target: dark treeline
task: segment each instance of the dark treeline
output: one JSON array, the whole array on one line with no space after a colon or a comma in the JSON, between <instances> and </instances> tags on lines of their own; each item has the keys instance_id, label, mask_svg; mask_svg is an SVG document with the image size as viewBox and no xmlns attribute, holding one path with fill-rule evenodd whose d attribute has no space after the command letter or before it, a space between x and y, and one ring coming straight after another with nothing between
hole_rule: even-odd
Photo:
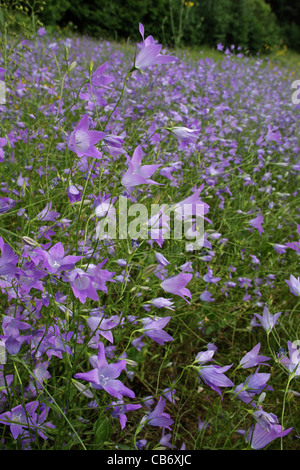
<instances>
[{"instance_id":1,"label":"dark treeline","mask_svg":"<svg viewBox=\"0 0 300 470\"><path fill-rule=\"evenodd\" d=\"M252 53L268 51L270 47L286 45L292 49L300 51L300 0L196 0L192 1L184 0L45 0L43 11L39 16L45 25L51 28L71 26L81 33L91 36L117 40L123 39L135 41L140 39L138 28L138 23L143 22L147 34L151 34L157 39L167 45L175 47L181 45L197 46L204 44L212 46L221 43L227 47L234 45L248 50ZM33 2L37 0L25 0Z\"/></svg>"}]
</instances>

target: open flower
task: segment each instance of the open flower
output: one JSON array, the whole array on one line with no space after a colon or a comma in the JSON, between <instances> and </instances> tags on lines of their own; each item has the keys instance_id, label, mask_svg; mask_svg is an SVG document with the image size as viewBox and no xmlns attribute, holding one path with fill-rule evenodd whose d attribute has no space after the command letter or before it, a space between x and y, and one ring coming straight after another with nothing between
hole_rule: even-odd
<instances>
[{"instance_id":1,"label":"open flower","mask_svg":"<svg viewBox=\"0 0 300 470\"><path fill-rule=\"evenodd\" d=\"M77 256L69 255L65 256L64 247L60 241L53 246L46 252L44 264L48 272L53 274L63 270L74 269L75 267L75 263L81 259L81 256Z\"/></svg>"},{"instance_id":2,"label":"open flower","mask_svg":"<svg viewBox=\"0 0 300 470\"><path fill-rule=\"evenodd\" d=\"M141 35L143 39L143 44L135 60L135 68L141 70L153 65L162 64L166 64L175 61L175 57L167 55L161 55L160 52L163 45L156 44L152 36L148 36L145 40L144 37L144 29L143 25L139 22L139 30Z\"/></svg>"},{"instance_id":3,"label":"open flower","mask_svg":"<svg viewBox=\"0 0 300 470\"><path fill-rule=\"evenodd\" d=\"M154 172L161 166L160 164L148 165L142 165L143 152L141 146L137 146L133 154L132 159L128 161L128 169L122 178L122 183L126 188L129 192L132 192L133 188L141 184L160 184L150 179Z\"/></svg>"},{"instance_id":4,"label":"open flower","mask_svg":"<svg viewBox=\"0 0 300 470\"><path fill-rule=\"evenodd\" d=\"M277 314L272 315L269 310L268 307L265 306L263 311L263 315L262 316L258 314L254 314L260 322L258 325L262 326L265 331L268 332L272 330L273 328L277 323L278 319L281 314L281 312L275 313Z\"/></svg>"},{"instance_id":5,"label":"open flower","mask_svg":"<svg viewBox=\"0 0 300 470\"><path fill-rule=\"evenodd\" d=\"M170 415L164 412L164 409L166 404L166 400L165 400L160 397L160 398L154 410L147 415L143 417L141 421L141 425L148 424L152 426L156 426L169 429L170 431L170 426L172 425L174 421L170 418Z\"/></svg>"},{"instance_id":6,"label":"open flower","mask_svg":"<svg viewBox=\"0 0 300 470\"><path fill-rule=\"evenodd\" d=\"M125 386L121 381L116 379L126 367L126 360L122 360L116 363L108 364L105 355L105 349L104 344L100 341L98 348L98 357L94 355L90 357L90 361L94 369L87 372L75 374L73 378L85 380L91 383L92 387L96 389L103 389L112 396L120 400L122 399L124 395L133 398L135 397L135 393Z\"/></svg>"},{"instance_id":7,"label":"open flower","mask_svg":"<svg viewBox=\"0 0 300 470\"><path fill-rule=\"evenodd\" d=\"M188 297L191 298L191 292L185 287L192 278L194 276L191 274L182 272L176 276L171 277L166 279L161 283L161 287L162 287L164 291L177 295L178 295L188 302L190 305L190 302L184 297Z\"/></svg>"},{"instance_id":8,"label":"open flower","mask_svg":"<svg viewBox=\"0 0 300 470\"><path fill-rule=\"evenodd\" d=\"M244 382L240 384L235 388L234 392L238 398L242 401L246 403L250 403L253 407L257 406L253 402L254 396L259 394L266 388L270 389L272 388L267 386L267 382L269 379L271 374L267 373L262 373L256 372L249 376Z\"/></svg>"},{"instance_id":9,"label":"open flower","mask_svg":"<svg viewBox=\"0 0 300 470\"><path fill-rule=\"evenodd\" d=\"M143 334L148 337L149 337L156 342L162 345L166 342L173 341L173 338L167 333L163 329L170 320L171 318L170 316L162 318L156 316L153 320L149 317L141 320L143 324Z\"/></svg>"},{"instance_id":10,"label":"open flower","mask_svg":"<svg viewBox=\"0 0 300 470\"><path fill-rule=\"evenodd\" d=\"M259 364L264 362L262 361L267 361L271 358L264 356L257 355L260 349L261 344L259 342L252 350L245 354L243 358L240 361L240 366L245 369L257 366Z\"/></svg>"},{"instance_id":11,"label":"open flower","mask_svg":"<svg viewBox=\"0 0 300 470\"><path fill-rule=\"evenodd\" d=\"M252 448L256 450L261 449L265 447L276 438L282 437L288 434L293 428L284 429L279 423L277 417L272 413L267 413L263 411L260 406L260 409L254 412L253 416L257 422L255 426L251 426L249 430L246 435L246 441L250 444Z\"/></svg>"},{"instance_id":12,"label":"open flower","mask_svg":"<svg viewBox=\"0 0 300 470\"><path fill-rule=\"evenodd\" d=\"M105 133L100 131L93 130L89 130L89 119L87 115L84 115L81 119L79 123L69 137L68 146L72 151L76 153L78 157L89 156L95 158L100 158L103 156L95 146L99 141L105 137Z\"/></svg>"},{"instance_id":13,"label":"open flower","mask_svg":"<svg viewBox=\"0 0 300 470\"><path fill-rule=\"evenodd\" d=\"M46 417L48 410L45 406L44 412L38 417L35 411L39 405L39 401L28 402L25 406L21 405L18 405L9 411L4 413L0 415L0 423L10 426L10 430L12 434L14 439L17 439L20 434L23 434L25 429L36 430L39 435L44 439L46 439L46 437L42 431L41 425ZM47 422L44 426L53 428L54 426Z\"/></svg>"}]
</instances>

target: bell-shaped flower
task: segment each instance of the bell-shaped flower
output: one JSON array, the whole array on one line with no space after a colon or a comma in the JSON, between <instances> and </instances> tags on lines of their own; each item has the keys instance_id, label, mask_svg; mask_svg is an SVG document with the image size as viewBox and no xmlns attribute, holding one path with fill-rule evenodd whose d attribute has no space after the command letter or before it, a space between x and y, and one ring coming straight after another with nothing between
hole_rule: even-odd
<instances>
[{"instance_id":1,"label":"bell-shaped flower","mask_svg":"<svg viewBox=\"0 0 300 470\"><path fill-rule=\"evenodd\" d=\"M296 276L290 275L290 280L286 280L287 285L289 286L290 290L291 293L296 296L300 296L300 280L299 276L298 278L294 277Z\"/></svg>"},{"instance_id":2,"label":"bell-shaped flower","mask_svg":"<svg viewBox=\"0 0 300 470\"><path fill-rule=\"evenodd\" d=\"M140 22L139 27L140 33L143 39L143 43L141 48L138 54L135 59L135 68L141 70L142 70L153 65L158 65L170 63L175 61L176 59L175 57L167 55L161 55L160 53L162 45L156 43L152 36L148 36L145 40L144 37L144 27Z\"/></svg>"},{"instance_id":3,"label":"bell-shaped flower","mask_svg":"<svg viewBox=\"0 0 300 470\"><path fill-rule=\"evenodd\" d=\"M276 438L283 437L287 435L293 428L284 429L282 425L279 424L277 416L271 413L264 412L261 408L254 412L253 416L257 422L255 426L251 426L249 430L246 435L246 441L250 444L252 448L256 450L261 449L265 447Z\"/></svg>"},{"instance_id":4,"label":"bell-shaped flower","mask_svg":"<svg viewBox=\"0 0 300 470\"><path fill-rule=\"evenodd\" d=\"M170 316L162 318L156 317L153 319L149 317L142 319L143 327L142 331L145 336L149 337L160 345L164 345L164 341L165 342L173 341L173 337L166 333L163 329L170 320L171 318Z\"/></svg>"},{"instance_id":5,"label":"bell-shaped flower","mask_svg":"<svg viewBox=\"0 0 300 470\"><path fill-rule=\"evenodd\" d=\"M135 186L142 184L159 184L151 179L151 177L156 170L161 166L160 164L148 165L142 165L143 152L141 146L137 146L135 150L132 157L128 162L128 169L122 178L122 185L130 192L132 192Z\"/></svg>"},{"instance_id":6,"label":"bell-shaped flower","mask_svg":"<svg viewBox=\"0 0 300 470\"><path fill-rule=\"evenodd\" d=\"M95 158L100 158L103 156L95 146L99 141L105 137L105 133L100 131L93 130L89 130L89 119L87 115L84 115L74 130L69 137L68 146L72 151L76 153L78 157L89 156Z\"/></svg>"},{"instance_id":7,"label":"bell-shaped flower","mask_svg":"<svg viewBox=\"0 0 300 470\"><path fill-rule=\"evenodd\" d=\"M45 259L44 264L48 272L54 274L63 270L74 269L75 267L75 263L83 257L79 256L69 255L65 256L64 248L61 242L58 242L47 251Z\"/></svg>"},{"instance_id":8,"label":"bell-shaped flower","mask_svg":"<svg viewBox=\"0 0 300 470\"><path fill-rule=\"evenodd\" d=\"M120 375L122 371L126 368L126 360L122 360L116 363L107 364L104 344L100 341L98 348L98 356L91 356L90 359L91 364L94 368L87 372L75 374L74 378L85 380L91 383L92 387L96 389L103 389L108 393L121 401L124 395L133 398L135 397L134 392L125 386L123 384L120 380L116 380Z\"/></svg>"},{"instance_id":9,"label":"bell-shaped flower","mask_svg":"<svg viewBox=\"0 0 300 470\"><path fill-rule=\"evenodd\" d=\"M161 283L161 287L162 287L164 291L171 293L175 295L178 295L188 302L190 305L190 303L185 297L191 298L192 296L190 290L185 287L192 278L194 276L190 273L181 272L181 273L176 276L171 277L166 279Z\"/></svg>"},{"instance_id":10,"label":"bell-shaped flower","mask_svg":"<svg viewBox=\"0 0 300 470\"><path fill-rule=\"evenodd\" d=\"M261 322L258 325L262 326L265 331L268 332L272 330L277 323L278 319L281 314L281 312L275 313L277 314L272 315L269 310L268 307L265 306L263 311L263 315L262 316L258 314L254 313L255 317Z\"/></svg>"},{"instance_id":11,"label":"bell-shaped flower","mask_svg":"<svg viewBox=\"0 0 300 470\"><path fill-rule=\"evenodd\" d=\"M170 431L170 427L174 422L170 417L170 415L164 412L164 409L166 404L166 400L165 400L160 397L160 398L154 410L143 417L141 421L141 425L143 425L148 424L152 426L156 426L169 429Z\"/></svg>"},{"instance_id":12,"label":"bell-shaped flower","mask_svg":"<svg viewBox=\"0 0 300 470\"><path fill-rule=\"evenodd\" d=\"M254 367L266 361L270 360L270 357L262 356L258 355L260 348L261 344L259 342L252 350L245 354L241 360L240 361L240 367L244 368L245 369L249 368Z\"/></svg>"},{"instance_id":13,"label":"bell-shaped flower","mask_svg":"<svg viewBox=\"0 0 300 470\"><path fill-rule=\"evenodd\" d=\"M186 143L194 143L198 139L198 135L200 131L200 129L190 129L186 127L173 127L171 128L167 128L167 130L168 130L178 138L178 140L182 141Z\"/></svg>"}]
</instances>

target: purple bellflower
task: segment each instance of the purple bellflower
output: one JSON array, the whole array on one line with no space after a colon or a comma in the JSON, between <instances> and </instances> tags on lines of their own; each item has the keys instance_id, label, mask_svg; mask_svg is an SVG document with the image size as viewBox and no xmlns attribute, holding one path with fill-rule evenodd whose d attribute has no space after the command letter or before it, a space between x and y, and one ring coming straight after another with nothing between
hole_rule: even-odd
<instances>
[{"instance_id":1,"label":"purple bellflower","mask_svg":"<svg viewBox=\"0 0 300 470\"><path fill-rule=\"evenodd\" d=\"M166 308L172 310L174 310L173 305L175 304L170 300L172 299L166 299L162 297L158 297L158 298L153 299L149 302L157 308Z\"/></svg>"},{"instance_id":2,"label":"purple bellflower","mask_svg":"<svg viewBox=\"0 0 300 470\"><path fill-rule=\"evenodd\" d=\"M69 137L68 146L72 151L76 153L78 157L89 156L95 158L100 158L103 156L95 146L99 141L105 137L105 133L100 131L89 130L89 119L87 115L84 115L74 130Z\"/></svg>"},{"instance_id":3,"label":"purple bellflower","mask_svg":"<svg viewBox=\"0 0 300 470\"><path fill-rule=\"evenodd\" d=\"M7 144L7 140L4 138L0 138L0 162L4 162L5 161L4 158L4 152L2 148L4 146Z\"/></svg>"},{"instance_id":4,"label":"purple bellflower","mask_svg":"<svg viewBox=\"0 0 300 470\"><path fill-rule=\"evenodd\" d=\"M252 350L245 354L241 360L240 361L240 367L241 367L245 369L257 366L257 365L262 363L265 365L267 365L262 362L270 360L270 358L265 356L262 356L258 355L258 353L260 349L261 344L259 342Z\"/></svg>"},{"instance_id":5,"label":"purple bellflower","mask_svg":"<svg viewBox=\"0 0 300 470\"><path fill-rule=\"evenodd\" d=\"M108 364L105 355L105 349L104 344L100 341L98 348L98 356L94 355L90 357L90 362L94 369L84 373L76 373L73 378L89 381L94 389L103 389L108 393L119 400L122 400L123 396L127 396L131 398L135 397L135 393L125 386L123 384L120 380L116 380L120 375L122 371L126 368L126 360L122 360L116 363Z\"/></svg>"},{"instance_id":6,"label":"purple bellflower","mask_svg":"<svg viewBox=\"0 0 300 470\"><path fill-rule=\"evenodd\" d=\"M64 248L61 242L59 242L52 246L49 250L46 255L46 260L45 258L44 264L46 268L49 272L53 274L63 270L74 269L75 267L75 263L81 259L81 256L72 256L74 255L65 256Z\"/></svg>"},{"instance_id":7,"label":"purple bellflower","mask_svg":"<svg viewBox=\"0 0 300 470\"><path fill-rule=\"evenodd\" d=\"M170 418L170 415L164 412L164 409L166 404L166 400L165 400L160 397L160 398L154 410L143 417L140 424L143 425L148 424L152 426L156 426L168 429L170 430L170 426L175 422Z\"/></svg>"},{"instance_id":8,"label":"purple bellflower","mask_svg":"<svg viewBox=\"0 0 300 470\"><path fill-rule=\"evenodd\" d=\"M122 431L124 429L126 425L127 419L126 413L129 411L133 411L142 407L142 405L138 404L126 404L121 400L116 401L118 402L113 402L111 403L112 411L112 416L119 419Z\"/></svg>"},{"instance_id":9,"label":"purple bellflower","mask_svg":"<svg viewBox=\"0 0 300 470\"><path fill-rule=\"evenodd\" d=\"M297 345L289 341L288 342L288 350L289 358L288 356L284 356L280 358L280 362L284 365L293 376L299 377L300 375L300 350L297 346Z\"/></svg>"},{"instance_id":10,"label":"purple bellflower","mask_svg":"<svg viewBox=\"0 0 300 470\"><path fill-rule=\"evenodd\" d=\"M290 280L286 280L286 282L290 289L290 292L297 297L300 296L300 280L299 276L298 278L294 277L296 276L290 275Z\"/></svg>"},{"instance_id":11,"label":"purple bellflower","mask_svg":"<svg viewBox=\"0 0 300 470\"><path fill-rule=\"evenodd\" d=\"M300 253L300 226L298 223L297 226L297 230L299 237L299 241L291 242L287 242L285 246L288 248L292 249L299 253Z\"/></svg>"},{"instance_id":12,"label":"purple bellflower","mask_svg":"<svg viewBox=\"0 0 300 470\"><path fill-rule=\"evenodd\" d=\"M253 407L257 406L253 402L255 395L260 394L263 390L267 388L267 382L269 379L271 374L267 373L262 373L256 372L245 379L247 380L240 384L234 389L234 394L235 392L237 398L246 403L250 403ZM271 387L268 388L270 391Z\"/></svg>"},{"instance_id":13,"label":"purple bellflower","mask_svg":"<svg viewBox=\"0 0 300 470\"><path fill-rule=\"evenodd\" d=\"M265 232L263 228L262 225L264 223L264 219L262 215L260 213L256 218L252 219L249 221L249 225L257 229L260 235Z\"/></svg>"},{"instance_id":14,"label":"purple bellflower","mask_svg":"<svg viewBox=\"0 0 300 470\"><path fill-rule=\"evenodd\" d=\"M92 279L86 272L79 268L75 268L68 274L71 287L76 298L78 298L83 305L87 298L98 301L99 299L97 292L93 284Z\"/></svg>"},{"instance_id":15,"label":"purple bellflower","mask_svg":"<svg viewBox=\"0 0 300 470\"><path fill-rule=\"evenodd\" d=\"M212 360L215 350L210 348L209 350L198 353L194 362L193 367L197 372L200 380L211 388L215 391L222 397L221 388L226 387L233 387L234 385L232 381L224 374L228 369L232 367L232 364L227 366L222 367L217 365L203 365L207 362ZM198 365L194 364L198 363Z\"/></svg>"},{"instance_id":16,"label":"purple bellflower","mask_svg":"<svg viewBox=\"0 0 300 470\"><path fill-rule=\"evenodd\" d=\"M275 313L277 314L272 315L269 310L268 307L265 306L263 311L263 315L262 316L258 314L254 314L257 319L258 319L260 323L254 325L260 326L264 327L263 328L266 332L270 332L278 322L278 318L280 317L281 313L281 312Z\"/></svg>"},{"instance_id":17,"label":"purple bellflower","mask_svg":"<svg viewBox=\"0 0 300 470\"><path fill-rule=\"evenodd\" d=\"M20 434L24 433L24 430L30 428L32 432L34 428L40 436L45 439L46 437L40 428L41 423L44 417L42 416L38 417L35 411L39 405L39 401L34 401L26 404L25 407L22 405L18 405L9 411L4 413L0 415L0 423L10 426L10 430L15 440ZM52 424L46 423L44 426L54 427Z\"/></svg>"},{"instance_id":18,"label":"purple bellflower","mask_svg":"<svg viewBox=\"0 0 300 470\"><path fill-rule=\"evenodd\" d=\"M207 283L212 283L216 284L217 282L221 280L221 278L219 277L214 277L213 275L213 271L212 269L208 267L207 275L206 273L203 277L203 280Z\"/></svg>"},{"instance_id":19,"label":"purple bellflower","mask_svg":"<svg viewBox=\"0 0 300 470\"><path fill-rule=\"evenodd\" d=\"M187 297L191 299L192 296L190 290L185 287L192 278L194 276L190 273L181 272L181 273L176 276L171 277L166 279L161 283L161 287L162 287L164 291L177 295L178 295L188 302L190 305L190 302L184 297Z\"/></svg>"},{"instance_id":20,"label":"purple bellflower","mask_svg":"<svg viewBox=\"0 0 300 470\"><path fill-rule=\"evenodd\" d=\"M284 429L279 423L277 417L272 413L269 414L265 412L261 408L254 412L253 415L257 422L255 426L251 426L249 430L246 435L246 441L250 444L253 449L257 450L261 449L265 447L271 442L277 438L286 436L293 428Z\"/></svg>"},{"instance_id":21,"label":"purple bellflower","mask_svg":"<svg viewBox=\"0 0 300 470\"><path fill-rule=\"evenodd\" d=\"M143 184L159 184L151 179L151 177L156 170L161 166L160 164L148 165L142 165L143 152L141 147L139 145L135 150L131 159L128 160L128 169L122 178L122 183L126 188L129 192L132 192L134 187Z\"/></svg>"},{"instance_id":22,"label":"purple bellflower","mask_svg":"<svg viewBox=\"0 0 300 470\"><path fill-rule=\"evenodd\" d=\"M165 342L173 341L173 337L166 333L163 329L169 321L170 321L171 317L163 317L165 318L156 317L153 319L148 317L141 320L143 327L142 331L144 335L150 338L154 341L163 346Z\"/></svg>"},{"instance_id":23,"label":"purple bellflower","mask_svg":"<svg viewBox=\"0 0 300 470\"><path fill-rule=\"evenodd\" d=\"M51 210L52 206L52 201L49 202L51 203L47 203L45 207L36 217L37 220L45 222L46 221L55 221L55 220L60 214L57 212Z\"/></svg>"},{"instance_id":24,"label":"purple bellflower","mask_svg":"<svg viewBox=\"0 0 300 470\"><path fill-rule=\"evenodd\" d=\"M152 36L148 36L145 40L144 35L144 29L143 25L139 22L139 31L143 39L143 43L141 48L138 54L135 59L135 69L143 70L148 67L155 65L167 64L168 63L173 62L177 59L175 57L167 55L161 55L160 52L163 45L157 44Z\"/></svg>"},{"instance_id":25,"label":"purple bellflower","mask_svg":"<svg viewBox=\"0 0 300 470\"><path fill-rule=\"evenodd\" d=\"M187 143L195 143L198 138L198 134L200 131L200 129L190 129L186 127L174 127L166 129L176 136L179 140L184 142Z\"/></svg>"},{"instance_id":26,"label":"purple bellflower","mask_svg":"<svg viewBox=\"0 0 300 470\"><path fill-rule=\"evenodd\" d=\"M4 243L0 243L1 250L0 265L0 276L3 276L9 274L14 274L18 269L16 265L18 261L18 255L16 255L12 249L8 244Z\"/></svg>"}]
</instances>

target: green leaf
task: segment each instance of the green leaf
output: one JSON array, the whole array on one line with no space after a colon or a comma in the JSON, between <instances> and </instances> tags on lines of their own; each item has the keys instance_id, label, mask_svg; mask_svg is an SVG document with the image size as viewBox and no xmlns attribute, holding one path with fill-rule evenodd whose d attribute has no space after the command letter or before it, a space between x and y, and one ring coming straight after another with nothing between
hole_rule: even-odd
<instances>
[{"instance_id":1,"label":"green leaf","mask_svg":"<svg viewBox=\"0 0 300 470\"><path fill-rule=\"evenodd\" d=\"M0 25L1 29L4 29L5 25L5 20L3 12L3 11L0 7Z\"/></svg>"},{"instance_id":2,"label":"green leaf","mask_svg":"<svg viewBox=\"0 0 300 470\"><path fill-rule=\"evenodd\" d=\"M111 426L109 421L108 418L104 418L100 416L94 425L94 443L101 447L105 441L109 438L111 431Z\"/></svg>"}]
</instances>

